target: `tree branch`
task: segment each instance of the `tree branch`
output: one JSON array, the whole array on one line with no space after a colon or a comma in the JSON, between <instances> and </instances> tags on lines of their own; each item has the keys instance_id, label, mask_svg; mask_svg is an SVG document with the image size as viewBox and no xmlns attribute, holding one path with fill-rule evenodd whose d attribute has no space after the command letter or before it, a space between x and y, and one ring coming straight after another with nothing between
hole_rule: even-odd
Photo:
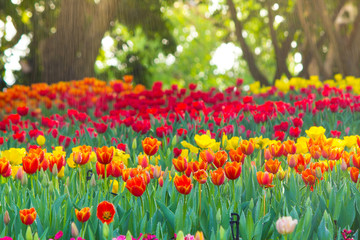
<instances>
[{"instance_id":1,"label":"tree branch","mask_svg":"<svg viewBox=\"0 0 360 240\"><path fill-rule=\"evenodd\" d=\"M265 85L268 86L269 84L268 80L263 74L257 66L256 63L254 56L246 42L242 34L243 28L241 21L237 18L237 14L235 6L232 0L227 0L227 5L229 6L229 10L231 15L231 19L232 19L235 25L235 33L240 44L243 54L244 58L246 61L248 65L251 74L256 80L260 81L261 85Z\"/></svg>"}]
</instances>

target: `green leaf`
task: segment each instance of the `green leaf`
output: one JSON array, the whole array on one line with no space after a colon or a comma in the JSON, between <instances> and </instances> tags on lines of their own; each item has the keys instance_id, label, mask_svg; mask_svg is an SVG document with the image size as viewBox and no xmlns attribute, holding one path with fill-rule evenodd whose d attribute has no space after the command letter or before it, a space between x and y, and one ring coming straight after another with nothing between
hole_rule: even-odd
<instances>
[{"instance_id":1,"label":"green leaf","mask_svg":"<svg viewBox=\"0 0 360 240\"><path fill-rule=\"evenodd\" d=\"M164 216L167 220L169 224L173 231L175 231L175 214L161 202L159 201L157 201L157 203L160 208L160 209Z\"/></svg>"}]
</instances>

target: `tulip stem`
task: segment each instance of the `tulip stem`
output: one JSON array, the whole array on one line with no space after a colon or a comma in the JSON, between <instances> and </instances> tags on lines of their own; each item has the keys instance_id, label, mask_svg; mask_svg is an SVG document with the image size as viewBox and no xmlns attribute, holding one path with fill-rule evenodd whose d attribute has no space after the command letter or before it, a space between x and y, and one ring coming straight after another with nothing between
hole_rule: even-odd
<instances>
[{"instance_id":1,"label":"tulip stem","mask_svg":"<svg viewBox=\"0 0 360 240\"><path fill-rule=\"evenodd\" d=\"M263 203L264 213L264 217L266 213L266 190L264 189Z\"/></svg>"},{"instance_id":2,"label":"tulip stem","mask_svg":"<svg viewBox=\"0 0 360 240\"><path fill-rule=\"evenodd\" d=\"M201 184L199 184L199 217L201 217ZM199 219L200 221L200 218Z\"/></svg>"},{"instance_id":3,"label":"tulip stem","mask_svg":"<svg viewBox=\"0 0 360 240\"><path fill-rule=\"evenodd\" d=\"M107 194L107 164L105 164L105 168L104 166L105 170L104 174L105 178L104 176L105 191L105 194Z\"/></svg>"},{"instance_id":4,"label":"tulip stem","mask_svg":"<svg viewBox=\"0 0 360 240\"><path fill-rule=\"evenodd\" d=\"M82 222L81 232L80 233L80 237L85 237L83 236L84 234L84 223Z\"/></svg>"},{"instance_id":5,"label":"tulip stem","mask_svg":"<svg viewBox=\"0 0 360 240\"><path fill-rule=\"evenodd\" d=\"M182 225L185 225L186 217L186 195L184 195L183 211L183 216L184 224Z\"/></svg>"},{"instance_id":6,"label":"tulip stem","mask_svg":"<svg viewBox=\"0 0 360 240\"><path fill-rule=\"evenodd\" d=\"M143 217L145 217L144 210L144 203L142 197L143 196L140 196L141 204L142 213Z\"/></svg>"}]
</instances>

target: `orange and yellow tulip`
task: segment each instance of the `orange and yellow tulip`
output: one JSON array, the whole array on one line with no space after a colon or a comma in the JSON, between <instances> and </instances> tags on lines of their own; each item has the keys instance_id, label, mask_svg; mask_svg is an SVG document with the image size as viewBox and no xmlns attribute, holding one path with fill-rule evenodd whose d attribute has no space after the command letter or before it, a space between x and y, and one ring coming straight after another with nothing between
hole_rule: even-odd
<instances>
[{"instance_id":1,"label":"orange and yellow tulip","mask_svg":"<svg viewBox=\"0 0 360 240\"><path fill-rule=\"evenodd\" d=\"M237 150L231 149L229 152L229 154L231 161L239 162L243 164L244 164L244 162L246 155L242 152L240 147L236 149Z\"/></svg>"},{"instance_id":2,"label":"orange and yellow tulip","mask_svg":"<svg viewBox=\"0 0 360 240\"><path fill-rule=\"evenodd\" d=\"M102 164L106 165L110 163L111 163L112 160L114 155L114 147L110 147L104 146L100 148L97 148L96 151L97 161Z\"/></svg>"},{"instance_id":3,"label":"orange and yellow tulip","mask_svg":"<svg viewBox=\"0 0 360 240\"><path fill-rule=\"evenodd\" d=\"M240 146L241 150L243 153L243 154L247 155L251 155L253 152L255 148L255 144L253 140L251 138L248 142L248 140L243 140L240 142Z\"/></svg>"},{"instance_id":4,"label":"orange and yellow tulip","mask_svg":"<svg viewBox=\"0 0 360 240\"><path fill-rule=\"evenodd\" d=\"M142 146L145 154L149 156L152 156L156 154L158 150L160 145L162 143L155 138L146 137L142 142Z\"/></svg>"},{"instance_id":5,"label":"orange and yellow tulip","mask_svg":"<svg viewBox=\"0 0 360 240\"><path fill-rule=\"evenodd\" d=\"M19 211L20 218L23 224L28 225L30 225L35 221L37 214L36 210L33 208L29 209L24 209Z\"/></svg>"},{"instance_id":6,"label":"orange and yellow tulip","mask_svg":"<svg viewBox=\"0 0 360 240\"><path fill-rule=\"evenodd\" d=\"M79 211L80 210L75 209L75 214L78 220L78 221L83 223L87 221L90 217L91 216L90 209L89 207L85 207L87 208L83 208Z\"/></svg>"},{"instance_id":7,"label":"orange and yellow tulip","mask_svg":"<svg viewBox=\"0 0 360 240\"><path fill-rule=\"evenodd\" d=\"M146 188L146 180L141 176L136 176L132 178L127 180L126 183L126 187L134 196L139 197L145 192Z\"/></svg>"},{"instance_id":8,"label":"orange and yellow tulip","mask_svg":"<svg viewBox=\"0 0 360 240\"><path fill-rule=\"evenodd\" d=\"M210 164L215 160L215 155L213 151L211 150L213 149L206 149L208 150L204 150L200 152L200 157L202 161L206 161L209 165Z\"/></svg>"},{"instance_id":9,"label":"orange and yellow tulip","mask_svg":"<svg viewBox=\"0 0 360 240\"><path fill-rule=\"evenodd\" d=\"M269 160L265 162L265 170L270 173L275 174L277 173L280 167L281 163L281 162L276 159L275 160L269 159Z\"/></svg>"},{"instance_id":10,"label":"orange and yellow tulip","mask_svg":"<svg viewBox=\"0 0 360 240\"><path fill-rule=\"evenodd\" d=\"M208 176L207 172L205 170L202 169L198 170L198 171L194 173L193 178L201 184L202 184L206 183Z\"/></svg>"},{"instance_id":11,"label":"orange and yellow tulip","mask_svg":"<svg viewBox=\"0 0 360 240\"><path fill-rule=\"evenodd\" d=\"M231 180L235 180L236 179L240 176L242 169L242 164L237 162L227 162L224 168L226 177Z\"/></svg>"},{"instance_id":12,"label":"orange and yellow tulip","mask_svg":"<svg viewBox=\"0 0 360 240\"><path fill-rule=\"evenodd\" d=\"M183 176L175 176L174 180L174 184L178 192L185 195L188 195L191 191L193 187L193 184L191 183L191 179L185 175L181 175Z\"/></svg>"},{"instance_id":13,"label":"orange and yellow tulip","mask_svg":"<svg viewBox=\"0 0 360 240\"><path fill-rule=\"evenodd\" d=\"M24 157L23 158L22 163L23 161L23 169L26 173L31 175L35 173L36 173L37 169L38 170L40 163L38 155L33 153L30 153Z\"/></svg>"},{"instance_id":14,"label":"orange and yellow tulip","mask_svg":"<svg viewBox=\"0 0 360 240\"><path fill-rule=\"evenodd\" d=\"M187 169L188 165L188 163L186 159L187 158L185 158L181 156L177 157L179 158L174 158L172 161L173 164L175 168L178 172L183 172Z\"/></svg>"},{"instance_id":15,"label":"orange and yellow tulip","mask_svg":"<svg viewBox=\"0 0 360 240\"><path fill-rule=\"evenodd\" d=\"M257 180L259 184L261 187L270 188L274 187L275 186L271 184L273 180L274 175L271 173L259 171L258 173L257 171Z\"/></svg>"},{"instance_id":16,"label":"orange and yellow tulip","mask_svg":"<svg viewBox=\"0 0 360 240\"><path fill-rule=\"evenodd\" d=\"M213 171L210 172L211 178L211 180L213 184L219 186L223 184L225 180L225 172L223 168L218 168L217 170Z\"/></svg>"},{"instance_id":17,"label":"orange and yellow tulip","mask_svg":"<svg viewBox=\"0 0 360 240\"><path fill-rule=\"evenodd\" d=\"M222 167L225 163L228 158L228 156L226 152L224 151L219 151L215 153L214 165L218 168Z\"/></svg>"}]
</instances>

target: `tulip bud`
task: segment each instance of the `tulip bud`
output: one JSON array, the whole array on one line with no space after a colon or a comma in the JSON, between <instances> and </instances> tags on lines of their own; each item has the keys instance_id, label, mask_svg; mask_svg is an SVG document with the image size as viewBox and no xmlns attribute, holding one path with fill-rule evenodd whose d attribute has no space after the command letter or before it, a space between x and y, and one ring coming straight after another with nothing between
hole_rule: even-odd
<instances>
[{"instance_id":1,"label":"tulip bud","mask_svg":"<svg viewBox=\"0 0 360 240\"><path fill-rule=\"evenodd\" d=\"M299 222L295 219L294 221L290 216L286 217L281 217L281 218L277 220L276 224L276 228L278 232L282 235L284 235L289 234L293 232L295 228L298 223Z\"/></svg>"},{"instance_id":2,"label":"tulip bud","mask_svg":"<svg viewBox=\"0 0 360 240\"><path fill-rule=\"evenodd\" d=\"M126 240L132 240L132 236L129 230L126 235Z\"/></svg>"},{"instance_id":3,"label":"tulip bud","mask_svg":"<svg viewBox=\"0 0 360 240\"><path fill-rule=\"evenodd\" d=\"M71 228L71 236L75 238L79 235L79 232L77 228L75 223L73 222L72 221Z\"/></svg>"},{"instance_id":4,"label":"tulip bud","mask_svg":"<svg viewBox=\"0 0 360 240\"><path fill-rule=\"evenodd\" d=\"M91 187L96 187L96 182L94 174L93 174L91 178L90 183Z\"/></svg>"},{"instance_id":5,"label":"tulip bud","mask_svg":"<svg viewBox=\"0 0 360 240\"><path fill-rule=\"evenodd\" d=\"M57 164L55 163L52 170L52 174L55 176L59 175L58 174Z\"/></svg>"},{"instance_id":6,"label":"tulip bud","mask_svg":"<svg viewBox=\"0 0 360 240\"><path fill-rule=\"evenodd\" d=\"M104 239L108 239L109 233L109 227L107 223L104 223L103 226L103 235Z\"/></svg>"},{"instance_id":7,"label":"tulip bud","mask_svg":"<svg viewBox=\"0 0 360 240\"><path fill-rule=\"evenodd\" d=\"M203 233L198 231L199 232L196 232L195 236L195 240L204 240L204 236Z\"/></svg>"},{"instance_id":8,"label":"tulip bud","mask_svg":"<svg viewBox=\"0 0 360 240\"><path fill-rule=\"evenodd\" d=\"M158 179L160 187L163 187L164 181L162 176Z\"/></svg>"},{"instance_id":9,"label":"tulip bud","mask_svg":"<svg viewBox=\"0 0 360 240\"><path fill-rule=\"evenodd\" d=\"M19 180L22 180L24 173L23 169L24 168L20 167L17 172L15 178Z\"/></svg>"},{"instance_id":10,"label":"tulip bud","mask_svg":"<svg viewBox=\"0 0 360 240\"><path fill-rule=\"evenodd\" d=\"M52 192L54 191L54 183L52 182L50 182L49 187L49 191Z\"/></svg>"},{"instance_id":11,"label":"tulip bud","mask_svg":"<svg viewBox=\"0 0 360 240\"><path fill-rule=\"evenodd\" d=\"M32 230L31 229L30 224L27 228L25 238L27 240L33 240Z\"/></svg>"},{"instance_id":12,"label":"tulip bud","mask_svg":"<svg viewBox=\"0 0 360 240\"><path fill-rule=\"evenodd\" d=\"M287 171L282 171L284 170L280 169L277 174L277 178L281 181L284 180L285 177L287 173Z\"/></svg>"},{"instance_id":13,"label":"tulip bud","mask_svg":"<svg viewBox=\"0 0 360 240\"><path fill-rule=\"evenodd\" d=\"M161 166L154 166L153 176L156 180L157 179L161 176Z\"/></svg>"},{"instance_id":14,"label":"tulip bud","mask_svg":"<svg viewBox=\"0 0 360 240\"><path fill-rule=\"evenodd\" d=\"M177 141L177 135L174 135L174 136L171 143L172 147L174 147L176 145Z\"/></svg>"},{"instance_id":15,"label":"tulip bud","mask_svg":"<svg viewBox=\"0 0 360 240\"><path fill-rule=\"evenodd\" d=\"M297 164L298 161L296 156L291 154L289 154L287 160L288 158L288 164L290 168L294 168Z\"/></svg>"},{"instance_id":16,"label":"tulip bud","mask_svg":"<svg viewBox=\"0 0 360 240\"><path fill-rule=\"evenodd\" d=\"M218 239L222 240L226 240L226 233L223 227L221 225L220 227L220 234L219 232L220 238Z\"/></svg>"},{"instance_id":17,"label":"tulip bud","mask_svg":"<svg viewBox=\"0 0 360 240\"><path fill-rule=\"evenodd\" d=\"M344 171L348 170L347 169L347 165L345 161L343 159L341 165L341 170Z\"/></svg>"},{"instance_id":18,"label":"tulip bud","mask_svg":"<svg viewBox=\"0 0 360 240\"><path fill-rule=\"evenodd\" d=\"M272 156L269 149L265 149L264 152L264 156L266 160L272 159Z\"/></svg>"},{"instance_id":19,"label":"tulip bud","mask_svg":"<svg viewBox=\"0 0 360 240\"><path fill-rule=\"evenodd\" d=\"M34 234L33 240L40 240L40 239L37 232Z\"/></svg>"},{"instance_id":20,"label":"tulip bud","mask_svg":"<svg viewBox=\"0 0 360 240\"><path fill-rule=\"evenodd\" d=\"M27 185L28 181L28 178L26 173L24 171L22 178L21 179L21 183L23 186Z\"/></svg>"},{"instance_id":21,"label":"tulip bud","mask_svg":"<svg viewBox=\"0 0 360 240\"><path fill-rule=\"evenodd\" d=\"M49 185L49 177L48 179L47 174L44 174L44 175L41 182L42 186L44 186L46 189Z\"/></svg>"},{"instance_id":22,"label":"tulip bud","mask_svg":"<svg viewBox=\"0 0 360 240\"><path fill-rule=\"evenodd\" d=\"M177 235L176 240L184 240L184 238L185 240L184 235L182 231L179 231Z\"/></svg>"},{"instance_id":23,"label":"tulip bud","mask_svg":"<svg viewBox=\"0 0 360 240\"><path fill-rule=\"evenodd\" d=\"M136 149L137 147L137 140L135 137L132 143L132 149Z\"/></svg>"},{"instance_id":24,"label":"tulip bud","mask_svg":"<svg viewBox=\"0 0 360 240\"><path fill-rule=\"evenodd\" d=\"M221 215L220 208L217 212L216 216L216 220L218 225L221 225Z\"/></svg>"},{"instance_id":25,"label":"tulip bud","mask_svg":"<svg viewBox=\"0 0 360 240\"><path fill-rule=\"evenodd\" d=\"M9 224L10 220L9 212L6 210L4 216L4 224L7 226Z\"/></svg>"},{"instance_id":26,"label":"tulip bud","mask_svg":"<svg viewBox=\"0 0 360 240\"><path fill-rule=\"evenodd\" d=\"M315 170L315 174L318 179L321 179L322 175L322 172L320 167L317 167Z\"/></svg>"},{"instance_id":27,"label":"tulip bud","mask_svg":"<svg viewBox=\"0 0 360 240\"><path fill-rule=\"evenodd\" d=\"M71 178L67 177L65 183L65 184L68 188L70 184L70 179Z\"/></svg>"}]
</instances>

